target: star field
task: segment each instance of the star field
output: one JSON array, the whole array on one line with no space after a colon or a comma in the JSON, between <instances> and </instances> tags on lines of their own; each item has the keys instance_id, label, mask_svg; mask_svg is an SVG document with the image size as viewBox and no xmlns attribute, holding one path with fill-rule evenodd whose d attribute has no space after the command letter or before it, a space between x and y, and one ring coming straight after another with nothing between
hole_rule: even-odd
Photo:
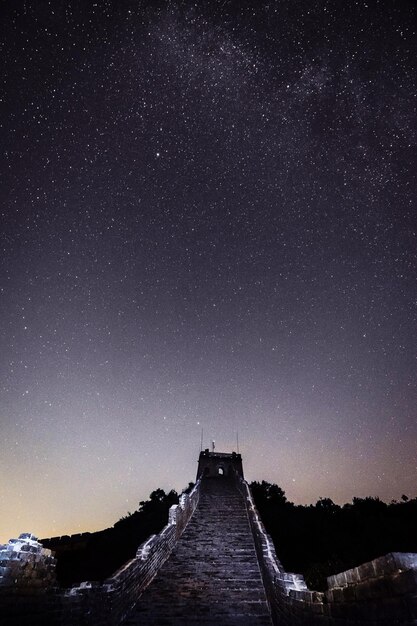
<instances>
[{"instance_id":1,"label":"star field","mask_svg":"<svg viewBox=\"0 0 417 626\"><path fill-rule=\"evenodd\" d=\"M343 503L355 496L377 495L384 499L416 496L417 460L417 295L416 280L417 62L416 5L410 1L281 0L204 2L5 0L1 6L1 245L0 424L3 443L0 540L28 531L43 536L99 529L113 523L157 487L182 489L194 478L202 428L205 448L214 437L218 451L235 449L237 430L247 478L277 482L296 503L314 502L322 495Z\"/></svg>"}]
</instances>

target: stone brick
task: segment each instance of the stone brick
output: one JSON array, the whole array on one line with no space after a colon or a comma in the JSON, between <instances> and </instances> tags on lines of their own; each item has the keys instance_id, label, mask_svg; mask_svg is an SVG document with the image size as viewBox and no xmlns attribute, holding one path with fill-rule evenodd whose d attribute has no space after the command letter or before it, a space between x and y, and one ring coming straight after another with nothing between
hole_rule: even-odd
<instances>
[{"instance_id":1,"label":"stone brick","mask_svg":"<svg viewBox=\"0 0 417 626\"><path fill-rule=\"evenodd\" d=\"M390 578L390 586L394 595L414 594L417 590L417 569L411 569L394 574Z\"/></svg>"},{"instance_id":2,"label":"stone brick","mask_svg":"<svg viewBox=\"0 0 417 626\"><path fill-rule=\"evenodd\" d=\"M126 624L149 624L156 623L183 624L185 615L188 623L213 624L271 624L270 617L244 501L232 482L222 478L207 478L202 481L199 507L174 550L150 586L143 595Z\"/></svg>"},{"instance_id":3,"label":"stone brick","mask_svg":"<svg viewBox=\"0 0 417 626\"><path fill-rule=\"evenodd\" d=\"M334 575L331 576L327 578L328 588L330 589L344 587L347 585L346 572L341 572L341 573Z\"/></svg>"},{"instance_id":4,"label":"stone brick","mask_svg":"<svg viewBox=\"0 0 417 626\"><path fill-rule=\"evenodd\" d=\"M390 596L392 593L391 583L389 577L378 577L380 578L369 579L360 583L355 587L356 597L359 601L365 601Z\"/></svg>"},{"instance_id":5,"label":"stone brick","mask_svg":"<svg viewBox=\"0 0 417 626\"><path fill-rule=\"evenodd\" d=\"M405 603L408 611L409 618L416 621L417 624L417 590L415 590L414 593L409 594L405 599Z\"/></svg>"},{"instance_id":6,"label":"stone brick","mask_svg":"<svg viewBox=\"0 0 417 626\"><path fill-rule=\"evenodd\" d=\"M358 568L357 567L345 571L346 581L348 585L353 585L359 582L360 580L360 572Z\"/></svg>"},{"instance_id":7,"label":"stone brick","mask_svg":"<svg viewBox=\"0 0 417 626\"><path fill-rule=\"evenodd\" d=\"M69 590L54 588L54 558L30 533L0 547L0 624L11 626L118 626L124 619L126 624L190 624L219 624L227 626L272 624L267 599L277 625L284 626L351 626L358 624L417 624L417 554L392 553L328 578L329 589L325 594L308 590L302 575L285 572L258 515L248 486L241 477L235 481L231 475L226 479L218 479L205 484L200 502L200 488L198 484L191 494L182 496L179 504L171 508L168 524L159 534L151 537L138 549L136 557L127 563L101 585L87 582ZM132 609L142 593L141 599L132 613ZM70 538L60 537L64 544ZM82 535L73 538L84 540Z\"/></svg>"},{"instance_id":8,"label":"stone brick","mask_svg":"<svg viewBox=\"0 0 417 626\"><path fill-rule=\"evenodd\" d=\"M390 554L394 560L396 567L401 570L412 569L417 569L417 554L413 553L407 553L395 552Z\"/></svg>"},{"instance_id":9,"label":"stone brick","mask_svg":"<svg viewBox=\"0 0 417 626\"><path fill-rule=\"evenodd\" d=\"M381 598L380 601L375 603L375 618L378 624L379 623L385 620L389 624L402 623L408 619L409 613L408 607L405 599L401 597L392 598L386 597L388 598Z\"/></svg>"},{"instance_id":10,"label":"stone brick","mask_svg":"<svg viewBox=\"0 0 417 626\"><path fill-rule=\"evenodd\" d=\"M384 576L390 573L397 571L398 567L394 557L392 553L388 553L388 554L378 558L373 561L373 565L375 570L375 575L378 577Z\"/></svg>"},{"instance_id":11,"label":"stone brick","mask_svg":"<svg viewBox=\"0 0 417 626\"><path fill-rule=\"evenodd\" d=\"M348 587L341 588L343 598L343 602L347 603L356 601L356 593L357 585L350 585L346 586Z\"/></svg>"},{"instance_id":12,"label":"stone brick","mask_svg":"<svg viewBox=\"0 0 417 626\"><path fill-rule=\"evenodd\" d=\"M359 575L359 580L362 581L375 577L376 573L375 572L374 561L369 561L371 562L364 563L357 567L358 577Z\"/></svg>"}]
</instances>

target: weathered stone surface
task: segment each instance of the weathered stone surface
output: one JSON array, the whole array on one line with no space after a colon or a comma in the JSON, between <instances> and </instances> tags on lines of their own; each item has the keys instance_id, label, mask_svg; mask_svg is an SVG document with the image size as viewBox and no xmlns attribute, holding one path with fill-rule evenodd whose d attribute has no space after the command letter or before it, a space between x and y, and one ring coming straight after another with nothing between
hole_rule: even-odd
<instances>
[{"instance_id":1,"label":"weathered stone surface","mask_svg":"<svg viewBox=\"0 0 417 626\"><path fill-rule=\"evenodd\" d=\"M250 625L271 624L271 620L244 501L233 482L223 477L202 479L199 506L179 542L155 579L141 597L132 614L124 623L129 626L159 624L221 624L225 626L235 624Z\"/></svg>"},{"instance_id":2,"label":"weathered stone surface","mask_svg":"<svg viewBox=\"0 0 417 626\"><path fill-rule=\"evenodd\" d=\"M56 579L55 572L55 559L53 558L50 550L44 548L42 544L38 542L37 538L29 533L23 533L16 539L10 539L8 543L0 546L0 586L5 587L30 587L34 589L42 587L49 587L53 585Z\"/></svg>"},{"instance_id":3,"label":"weathered stone surface","mask_svg":"<svg viewBox=\"0 0 417 626\"><path fill-rule=\"evenodd\" d=\"M324 593L310 591L301 575L286 572L276 555L274 546L257 513L248 485L243 479L243 471L232 471L235 465L226 463L229 457L240 463L236 455L208 453L212 464L209 473L201 466L204 478L171 509L168 523L160 533L151 537L138 548L137 555L102 584L87 582L70 589L59 589L54 582L54 559L31 534L26 534L0 547L0 626L118 626L125 618L125 625L217 625L221 626L271 624L270 609L275 626L367 626L417 625L417 554L391 553L329 578L329 589Z\"/></svg>"}]
</instances>

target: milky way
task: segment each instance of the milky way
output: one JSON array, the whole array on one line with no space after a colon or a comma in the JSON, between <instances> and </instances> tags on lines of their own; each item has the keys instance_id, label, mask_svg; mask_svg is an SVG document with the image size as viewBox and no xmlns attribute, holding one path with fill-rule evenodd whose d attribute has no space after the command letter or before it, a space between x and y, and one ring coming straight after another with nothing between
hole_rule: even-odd
<instances>
[{"instance_id":1,"label":"milky way","mask_svg":"<svg viewBox=\"0 0 417 626\"><path fill-rule=\"evenodd\" d=\"M1 540L28 530L41 536L97 529L111 524L157 487L182 489L194 478L202 428L204 447L214 438L218 451L236 449L237 430L247 478L277 482L295 502L313 502L323 495L342 503L356 496L377 495L385 499L417 496L416 196L417 146L417 8L412 1L291 0L200 2L4 0L0 8L1 37L2 229L0 376L1 386Z\"/></svg>"}]
</instances>

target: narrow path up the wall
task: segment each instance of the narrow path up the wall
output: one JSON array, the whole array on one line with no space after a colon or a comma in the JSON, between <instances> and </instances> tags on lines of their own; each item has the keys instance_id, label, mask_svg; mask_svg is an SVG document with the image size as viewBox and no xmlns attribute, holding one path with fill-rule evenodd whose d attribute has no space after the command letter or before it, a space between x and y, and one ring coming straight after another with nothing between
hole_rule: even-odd
<instances>
[{"instance_id":1,"label":"narrow path up the wall","mask_svg":"<svg viewBox=\"0 0 417 626\"><path fill-rule=\"evenodd\" d=\"M124 623L125 626L154 625L189 625L254 626L272 624L244 502L235 485L224 477L202 479L199 505L185 531L167 562L163 565L157 576L141 597L132 613Z\"/></svg>"}]
</instances>

